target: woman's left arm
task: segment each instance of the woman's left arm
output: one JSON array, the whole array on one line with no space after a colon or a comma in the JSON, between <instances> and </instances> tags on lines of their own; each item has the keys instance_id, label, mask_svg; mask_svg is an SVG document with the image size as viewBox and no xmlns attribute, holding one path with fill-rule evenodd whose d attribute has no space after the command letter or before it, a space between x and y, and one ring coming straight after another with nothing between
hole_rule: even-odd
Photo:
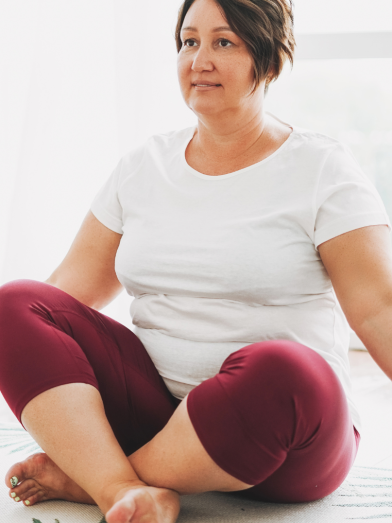
<instances>
[{"instance_id":1,"label":"woman's left arm","mask_svg":"<svg viewBox=\"0 0 392 523\"><path fill-rule=\"evenodd\" d=\"M329 240L319 245L319 253L330 278L340 304L350 326L362 341L372 357L388 377L392 380L392 250L388 225L375 225L360 228L343 234Z\"/></svg>"}]
</instances>

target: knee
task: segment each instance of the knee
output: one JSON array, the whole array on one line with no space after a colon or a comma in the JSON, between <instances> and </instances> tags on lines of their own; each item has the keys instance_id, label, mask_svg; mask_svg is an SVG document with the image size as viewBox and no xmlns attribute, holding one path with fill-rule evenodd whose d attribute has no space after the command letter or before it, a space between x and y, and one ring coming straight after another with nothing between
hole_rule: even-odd
<instances>
[{"instance_id":1,"label":"knee","mask_svg":"<svg viewBox=\"0 0 392 523\"><path fill-rule=\"evenodd\" d=\"M280 372L291 371L297 367L301 367L304 361L313 355L314 351L308 347L292 340L278 339L259 342L248 345L230 355L226 361L232 361L238 364L240 360L250 369L254 369L254 373L258 373L262 370L270 369L271 370L275 368L280 370Z\"/></svg>"},{"instance_id":2,"label":"knee","mask_svg":"<svg viewBox=\"0 0 392 523\"><path fill-rule=\"evenodd\" d=\"M277 387L281 390L302 391L307 394L321 389L323 381L328 389L331 379L338 380L334 372L326 360L311 348L291 340L280 339L282 340L272 340L255 343L242 348L229 356L222 367L224 371L236 371L238 378L254 385L255 388L259 387L272 389Z\"/></svg>"}]
</instances>

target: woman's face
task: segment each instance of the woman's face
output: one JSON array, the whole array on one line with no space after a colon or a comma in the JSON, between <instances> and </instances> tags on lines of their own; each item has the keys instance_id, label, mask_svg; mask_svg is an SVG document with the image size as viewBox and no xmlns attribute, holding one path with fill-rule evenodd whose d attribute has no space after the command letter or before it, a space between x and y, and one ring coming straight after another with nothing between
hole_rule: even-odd
<instances>
[{"instance_id":1,"label":"woman's face","mask_svg":"<svg viewBox=\"0 0 392 523\"><path fill-rule=\"evenodd\" d=\"M254 85L254 77L253 60L243 40L231 31L219 7L214 0L196 0L189 9L184 20L180 36L183 45L178 55L178 77L183 97L188 107L198 116L238 113L239 110L257 106L260 111L260 96L264 89L265 82L261 83L253 96L249 97ZM195 84L214 84L209 87L203 87Z\"/></svg>"}]
</instances>

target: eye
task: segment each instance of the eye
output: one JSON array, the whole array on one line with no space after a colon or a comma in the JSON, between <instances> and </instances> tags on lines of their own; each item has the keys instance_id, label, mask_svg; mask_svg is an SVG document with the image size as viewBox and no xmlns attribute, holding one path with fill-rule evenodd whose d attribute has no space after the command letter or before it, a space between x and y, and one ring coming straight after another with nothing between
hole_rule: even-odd
<instances>
[{"instance_id":1,"label":"eye","mask_svg":"<svg viewBox=\"0 0 392 523\"><path fill-rule=\"evenodd\" d=\"M222 46L220 47L227 48L233 45L229 40L225 39L221 38L223 39L218 40L218 43L222 43ZM183 42L183 46L186 47L196 47L193 45L187 45L188 42L191 42L196 43L194 39L187 39ZM227 45L228 44L230 45Z\"/></svg>"},{"instance_id":2,"label":"eye","mask_svg":"<svg viewBox=\"0 0 392 523\"><path fill-rule=\"evenodd\" d=\"M231 46L232 44L229 40L225 39L220 39L219 41L221 44L222 42L225 43L231 44L229 46L225 45L222 47L226 47L224 48Z\"/></svg>"},{"instance_id":3,"label":"eye","mask_svg":"<svg viewBox=\"0 0 392 523\"><path fill-rule=\"evenodd\" d=\"M194 42L194 40L192 39L186 39L183 43L184 46L187 47L189 46L185 45L188 43L186 42ZM193 47L195 46L191 46L189 47Z\"/></svg>"}]
</instances>

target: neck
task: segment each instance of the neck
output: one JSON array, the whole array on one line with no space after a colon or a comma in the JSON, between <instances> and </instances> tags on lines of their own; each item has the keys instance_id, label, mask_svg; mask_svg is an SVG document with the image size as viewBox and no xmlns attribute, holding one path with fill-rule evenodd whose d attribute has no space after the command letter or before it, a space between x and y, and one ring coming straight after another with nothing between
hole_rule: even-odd
<instances>
[{"instance_id":1,"label":"neck","mask_svg":"<svg viewBox=\"0 0 392 523\"><path fill-rule=\"evenodd\" d=\"M219 125L214 122L209 122L202 118L199 118L196 132L192 140L194 148L207 158L212 158L217 162L224 160L226 162L248 154L257 145L266 137L269 118L271 116L265 114L263 109L250 119L241 122L237 122L230 121L223 124L220 121Z\"/></svg>"}]
</instances>

